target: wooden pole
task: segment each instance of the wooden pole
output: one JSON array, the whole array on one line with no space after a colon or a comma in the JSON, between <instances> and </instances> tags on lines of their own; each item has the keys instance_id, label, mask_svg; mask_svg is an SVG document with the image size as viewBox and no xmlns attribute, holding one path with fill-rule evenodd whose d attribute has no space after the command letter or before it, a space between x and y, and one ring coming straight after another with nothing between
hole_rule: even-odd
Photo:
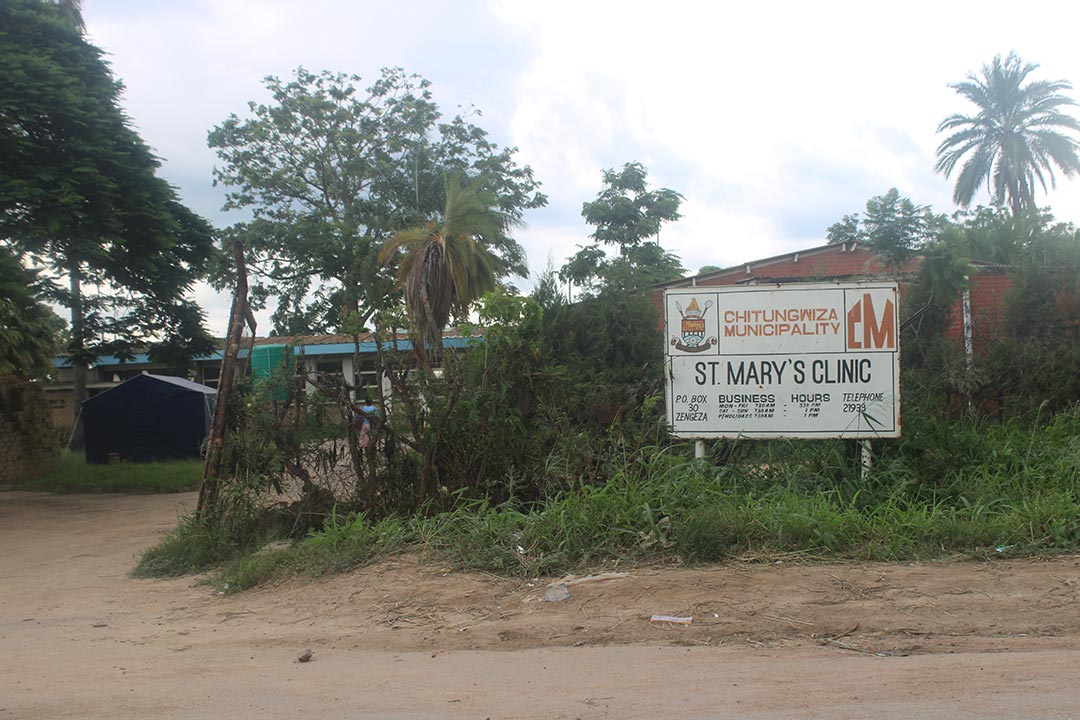
<instances>
[{"instance_id":1,"label":"wooden pole","mask_svg":"<svg viewBox=\"0 0 1080 720\"><path fill-rule=\"evenodd\" d=\"M200 486L196 516L202 520L213 514L216 509L220 492L221 458L238 363L238 357L245 321L249 324L254 336L255 324L248 303L248 287L243 242L238 239L234 245L236 273L236 284L218 384L217 404L213 415L202 481Z\"/></svg>"}]
</instances>

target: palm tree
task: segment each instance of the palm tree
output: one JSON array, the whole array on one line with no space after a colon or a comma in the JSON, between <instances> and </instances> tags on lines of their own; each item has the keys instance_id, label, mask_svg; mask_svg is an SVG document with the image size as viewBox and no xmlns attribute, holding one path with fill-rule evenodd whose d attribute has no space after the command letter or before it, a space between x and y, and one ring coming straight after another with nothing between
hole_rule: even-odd
<instances>
[{"instance_id":1,"label":"palm tree","mask_svg":"<svg viewBox=\"0 0 1080 720\"><path fill-rule=\"evenodd\" d=\"M954 189L954 201L965 207L970 205L977 191L985 183L995 205L1007 204L1015 217L1024 209L1034 208L1034 188L1036 179L1045 192L1047 179L1056 188L1055 167L1067 178L1080 171L1080 143L1065 131L1080 131L1080 123L1061 109L1077 103L1061 93L1073 87L1066 80L1024 82L1039 65L1024 62L1013 52L1004 59L997 55L990 65L984 65L980 77L969 73L967 81L949 85L979 108L976 115L952 114L939 125L938 132L955 131L938 146L936 169L948 176L963 161Z\"/></svg>"},{"instance_id":2,"label":"palm tree","mask_svg":"<svg viewBox=\"0 0 1080 720\"><path fill-rule=\"evenodd\" d=\"M416 351L422 362L428 364L424 346L441 348L443 331L451 315L463 313L471 303L496 285L497 278L510 269L510 264L490 249L508 244L507 232L518 222L508 214L497 209L495 196L485 191L481 179L467 184L461 176L448 178L446 189L446 202L441 217L421 226L399 232L380 249L379 262L385 266L399 249L406 251L399 266L397 284L403 289L416 335Z\"/></svg>"}]
</instances>

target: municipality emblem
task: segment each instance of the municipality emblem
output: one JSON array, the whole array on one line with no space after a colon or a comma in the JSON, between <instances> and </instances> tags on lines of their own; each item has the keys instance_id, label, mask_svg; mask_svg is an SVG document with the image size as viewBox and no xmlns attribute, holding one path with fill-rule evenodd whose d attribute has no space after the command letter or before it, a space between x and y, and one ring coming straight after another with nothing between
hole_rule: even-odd
<instances>
[{"instance_id":1,"label":"municipality emblem","mask_svg":"<svg viewBox=\"0 0 1080 720\"><path fill-rule=\"evenodd\" d=\"M691 353L702 352L715 345L717 341L716 337L706 338L706 328L705 315L713 304L712 300L707 301L703 310L699 305L696 298L692 298L688 307L684 310L677 300L676 306L682 318L681 323L681 338L671 338L671 344L678 350Z\"/></svg>"}]
</instances>

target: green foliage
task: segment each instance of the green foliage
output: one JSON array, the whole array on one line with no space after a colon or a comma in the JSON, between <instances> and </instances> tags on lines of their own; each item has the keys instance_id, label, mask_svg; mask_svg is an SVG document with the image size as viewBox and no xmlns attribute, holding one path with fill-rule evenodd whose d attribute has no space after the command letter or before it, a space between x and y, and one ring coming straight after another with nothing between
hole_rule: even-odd
<instances>
[{"instance_id":1,"label":"green foliage","mask_svg":"<svg viewBox=\"0 0 1080 720\"><path fill-rule=\"evenodd\" d=\"M648 445L632 450L616 442L605 451L606 482L580 482L549 494L539 502L470 500L442 512L374 521L364 515L332 515L325 524L292 547L231 562L217 583L234 590L297 573L319 574L350 569L396 551L423 550L463 567L528 577L582 571L615 561L670 561L711 562L734 557L757 559L792 554L872 560L907 560L960 554L983 557L1076 550L1080 545L1080 407L1073 406L1037 422L982 423L969 420L947 421L934 411L914 406L906 417L906 438L878 445L873 474L861 480L853 465L844 461L842 443L790 441L756 442L740 462L721 467L693 459L687 446ZM187 524L181 530L205 539Z\"/></svg>"},{"instance_id":2,"label":"green foliage","mask_svg":"<svg viewBox=\"0 0 1080 720\"><path fill-rule=\"evenodd\" d=\"M365 565L381 557L415 545L415 534L405 521L391 516L373 523L362 513L342 516L333 511L323 526L289 547L236 557L227 563L215 581L216 585L226 591L238 591L300 573L315 577L327 574L343 572Z\"/></svg>"},{"instance_id":3,"label":"green foliage","mask_svg":"<svg viewBox=\"0 0 1080 720\"><path fill-rule=\"evenodd\" d=\"M201 478L202 462L196 459L156 463L124 463L113 465L93 465L86 463L83 453L66 453L55 470L36 479L23 483L20 487L26 490L69 493L173 493L196 489Z\"/></svg>"},{"instance_id":4,"label":"green foliage","mask_svg":"<svg viewBox=\"0 0 1080 720\"><path fill-rule=\"evenodd\" d=\"M597 244L580 246L578 251L567 261L559 271L559 275L566 281L582 287L590 287L594 280L602 275L602 270L606 267L607 257L605 251Z\"/></svg>"},{"instance_id":5,"label":"green foliage","mask_svg":"<svg viewBox=\"0 0 1080 720\"><path fill-rule=\"evenodd\" d=\"M495 286L497 278L506 275L512 268L495 253L495 249L513 242L507 233L516 222L512 215L498 209L498 198L485 189L486 179L481 177L469 183L459 174L447 179L446 203L438 220L397 233L379 252L379 263L388 265L399 249L406 251L399 265L397 285L403 289L417 343L439 349L442 345L442 333L453 313L460 317L466 315L470 305ZM513 268L520 273L524 268Z\"/></svg>"},{"instance_id":6,"label":"green foliage","mask_svg":"<svg viewBox=\"0 0 1080 720\"><path fill-rule=\"evenodd\" d=\"M344 460L347 451L345 441L341 436L346 425L335 398L329 397L320 390L310 394L290 362L286 367L275 369L270 376L245 380L233 397L234 406L229 414L232 425L222 452L222 473L231 479L230 486L235 495L253 497L284 494L289 486L287 478L299 484L303 494L298 513L315 515L289 527L289 533L303 532L306 523L321 523L321 513L328 511L335 501L330 488L320 486L311 480L314 474L328 474ZM335 488L343 496L351 496L356 490L355 485Z\"/></svg>"},{"instance_id":7,"label":"green foliage","mask_svg":"<svg viewBox=\"0 0 1080 720\"><path fill-rule=\"evenodd\" d=\"M488 294L479 305L477 333L483 336L462 354L447 354L444 378L428 382L424 418L414 418L410 408L394 407L389 430L407 445L387 467L381 497L400 494L391 488L417 481L404 476L406 457L422 467L424 453L430 451L442 507L469 497L501 502L513 498L535 502L551 490L568 486L585 477L602 483L606 477L604 448L613 443L631 447L662 434L659 401L662 360L660 330L654 306L643 296L601 298L574 305L556 305L545 312L537 302L498 291Z\"/></svg>"},{"instance_id":8,"label":"green foliage","mask_svg":"<svg viewBox=\"0 0 1080 720\"><path fill-rule=\"evenodd\" d=\"M1010 336L1019 339L1042 337L1075 337L1080 325L1080 232L1072 224L1054 223L1048 212L1037 215L1026 214L1015 224L1020 226L1015 232L1019 235L1013 260L1015 286L1008 298L1006 330Z\"/></svg>"},{"instance_id":9,"label":"green foliage","mask_svg":"<svg viewBox=\"0 0 1080 720\"><path fill-rule=\"evenodd\" d=\"M584 289L585 294L629 292L681 277L685 272L678 257L664 250L659 243L660 229L665 222L673 222L681 217L678 211L684 197L668 188L648 189L647 170L640 162L626 163L621 171L607 170L603 171L603 186L594 201L583 203L582 217L596 229L590 236L598 242L581 248L558 272L562 278ZM610 260L600 245L615 245L619 254Z\"/></svg>"},{"instance_id":10,"label":"green foliage","mask_svg":"<svg viewBox=\"0 0 1080 720\"><path fill-rule=\"evenodd\" d=\"M101 51L86 41L72 18L61 6L38 0L11 0L0 4L0 238L23 259L48 269L41 277L49 298L72 309L71 355L76 363L88 363L101 353L128 354L148 337L188 352L207 352L211 342L202 327L202 312L184 296L204 270L212 246L210 226L180 203L173 188L155 174L160 164L136 133L120 107L121 84L114 80ZM90 284L101 291L86 292Z\"/></svg>"},{"instance_id":11,"label":"green foliage","mask_svg":"<svg viewBox=\"0 0 1080 720\"><path fill-rule=\"evenodd\" d=\"M918 368L936 374L954 367L953 361L961 349L953 341L945 340L942 335L947 328L954 308L968 282L969 264L961 249L964 245L962 230L955 225L947 225L938 238L927 243L922 249L920 262L915 277L906 290L901 307L901 346L903 350L903 363L906 368ZM953 390L963 384L958 378L952 377L950 383L938 384L937 390ZM920 380L927 380L925 372Z\"/></svg>"},{"instance_id":12,"label":"green foliage","mask_svg":"<svg viewBox=\"0 0 1080 720\"><path fill-rule=\"evenodd\" d=\"M1080 400L1080 375L1076 370L1080 365L1080 344L1074 332L1067 335L1036 336L1024 338L1006 338L997 343L980 367L979 384L974 397L997 407L1003 417L1034 416L1043 411L1054 411Z\"/></svg>"},{"instance_id":13,"label":"green foliage","mask_svg":"<svg viewBox=\"0 0 1080 720\"><path fill-rule=\"evenodd\" d=\"M546 317L544 339L549 356L571 367L580 378L581 385L586 387L596 382L610 382L632 386L645 382L662 382L663 340L658 310L648 295L639 292L601 297L558 308Z\"/></svg>"},{"instance_id":14,"label":"green foliage","mask_svg":"<svg viewBox=\"0 0 1080 720\"><path fill-rule=\"evenodd\" d=\"M1025 246L1036 233L1038 226L1042 224L1044 215L1036 212L1025 212L1016 217L1003 208L979 206L973 210L956 212L952 227L957 235L952 236L953 245L967 256L975 259L1005 264L1010 264L1020 261Z\"/></svg>"},{"instance_id":15,"label":"green foliage","mask_svg":"<svg viewBox=\"0 0 1080 720\"><path fill-rule=\"evenodd\" d=\"M684 196L672 190L665 188L649 190L646 167L637 161L625 164L619 172L612 169L603 171L603 187L595 201L583 203L582 216L588 224L596 228L591 236L600 243L616 245L621 248L636 245L651 237L657 237L664 222L676 221L681 217L678 212Z\"/></svg>"},{"instance_id":16,"label":"green foliage","mask_svg":"<svg viewBox=\"0 0 1080 720\"><path fill-rule=\"evenodd\" d=\"M422 225L446 207L447 176L486 177L485 191L494 197L497 209L516 222L525 210L547 204L529 167L515 163L515 149L496 146L482 129L457 116L446 120L432 98L429 81L398 69L386 69L365 92L358 89L359 76L327 72L315 74L298 67L290 83L271 76L264 81L273 98L269 104L249 103L250 118L232 115L209 133L208 142L224 163L215 170L216 181L230 187L226 209L251 209L254 218L229 230L245 240L256 281L252 289L255 300L277 295L276 330L319 332L338 327L344 312L355 313L363 326L393 292L393 269L379 266L378 250L399 231ZM499 235L487 248L499 258L495 273L523 272L524 250L508 235ZM228 285L229 268L219 268L218 283Z\"/></svg>"},{"instance_id":17,"label":"green foliage","mask_svg":"<svg viewBox=\"0 0 1080 720\"><path fill-rule=\"evenodd\" d=\"M529 297L538 304L545 312L566 304L566 301L561 292L558 281L558 275L549 259L547 267L539 276L533 290Z\"/></svg>"},{"instance_id":18,"label":"green foliage","mask_svg":"<svg viewBox=\"0 0 1080 720\"><path fill-rule=\"evenodd\" d=\"M961 206L968 206L984 183L990 191L992 202L998 206L1008 205L1014 216L1035 208L1034 196L1036 180L1045 192L1048 179L1056 187L1055 169L1068 178L1080 171L1080 140L1070 134L1080 131L1080 122L1062 110L1077 103L1062 93L1073 88L1067 81L1028 81L1028 77L1039 65L1024 62L1013 52L1006 57L996 56L990 64L984 65L980 75L969 74L967 81L949 85L960 95L975 105L978 112L974 115L952 114L939 125L938 132L954 131L938 147L936 168L948 178L959 165L960 170L955 183L954 200Z\"/></svg>"},{"instance_id":19,"label":"green foliage","mask_svg":"<svg viewBox=\"0 0 1080 720\"><path fill-rule=\"evenodd\" d=\"M172 577L202 572L216 567L226 561L252 552L258 548L264 539L253 525L245 526L244 531L237 534L235 526L223 524L212 524L197 518L192 514L180 519L178 526L156 545L145 550L141 555L138 563L131 573L133 577L149 578L154 577Z\"/></svg>"},{"instance_id":20,"label":"green foliage","mask_svg":"<svg viewBox=\"0 0 1080 720\"><path fill-rule=\"evenodd\" d=\"M41 302L36 291L38 285L37 274L22 267L16 258L5 247L0 247L0 375L15 373L32 376L45 375L51 367L51 360L57 353L60 333L63 329L63 321Z\"/></svg>"},{"instance_id":21,"label":"green foliage","mask_svg":"<svg viewBox=\"0 0 1080 720\"><path fill-rule=\"evenodd\" d=\"M548 480L545 466L537 459L547 457L567 427L563 405L566 371L547 362L540 344L544 313L536 302L497 291L484 297L479 309L479 324L484 336L461 357L449 358L446 372L465 388L442 426L442 446L436 460L444 493L466 492L474 496L504 498L518 494L536 497Z\"/></svg>"},{"instance_id":22,"label":"green foliage","mask_svg":"<svg viewBox=\"0 0 1080 720\"><path fill-rule=\"evenodd\" d=\"M370 489L366 495L349 486L322 498L321 511L299 508L273 518L281 531L301 540L293 546L229 562L220 581L231 590L297 573L316 574L352 568L388 553L421 549L470 568L527 575L583 569L612 561L700 561L785 554L874 559L910 559L952 554L999 555L998 546L1027 553L1080 547L1080 456L1075 438L1080 428L1080 409L1066 399L1075 384L1035 373L1011 376L988 361L969 369L961 348L938 334L970 268L965 255L994 228L985 214L977 212L971 224L957 222L924 246L924 260L906 298L904 370L904 438L874 443L874 471L861 478L844 442L718 442L705 461L693 460L689 443L670 443L662 411L663 353L657 309L648 296L632 293L604 295L571 305L548 298L547 305L496 290L479 304L477 326L464 329L479 338L462 353L448 353L442 374L418 372L409 352L380 351L381 364L395 389L388 416L375 434L385 442L372 465ZM289 464L318 469L316 458L342 436L342 428L292 409L280 411L266 399L250 405L243 450L255 460L250 489L257 498L285 471L305 481ZM1076 235L1068 226L1049 226L1014 243L1015 257L1064 267ZM1045 350L1027 340L1001 356L1046 370ZM969 397L973 407L992 404L1018 416L994 421L967 411ZM400 315L385 313L377 317L377 328L400 326ZM1057 389L1065 401L1021 406ZM1080 362L1075 350L1061 355L1064 365ZM223 555L243 542L231 533ZM902 207L898 197L874 207ZM1049 339L1067 338L1067 327Z\"/></svg>"},{"instance_id":23,"label":"green foliage","mask_svg":"<svg viewBox=\"0 0 1080 720\"><path fill-rule=\"evenodd\" d=\"M944 222L943 218L934 215L928 206L917 206L909 199L901 196L896 188L892 188L885 195L872 197L867 201L865 214L861 218L857 215L848 215L827 229L827 241L831 244L855 241L868 245L891 267L899 268L936 236Z\"/></svg>"},{"instance_id":24,"label":"green foliage","mask_svg":"<svg viewBox=\"0 0 1080 720\"><path fill-rule=\"evenodd\" d=\"M1018 216L1001 209L980 208L973 212L956 215L959 222L943 233L939 251L979 258L988 256L1010 266L1011 290L1006 294L1003 315L995 319L1000 334L984 356L976 357L973 369L958 372L956 361L944 357L937 370L950 368L957 392L987 412L993 412L1007 418L1017 415L1035 415L1043 409L1056 410L1080 400L1080 386L1075 382L1080 314L1080 235L1073 225L1055 222L1049 212L1022 211ZM922 276L936 267L938 258L930 254L919 271ZM912 297L920 297L926 282L921 280L913 289ZM929 370L934 363L919 362ZM984 326L983 333L996 328Z\"/></svg>"},{"instance_id":25,"label":"green foliage","mask_svg":"<svg viewBox=\"0 0 1080 720\"><path fill-rule=\"evenodd\" d=\"M638 245L626 248L620 255L607 261L599 275L598 295L615 295L638 292L657 284L677 279L686 273L678 256L673 253L665 251L657 242L644 242Z\"/></svg>"}]
</instances>

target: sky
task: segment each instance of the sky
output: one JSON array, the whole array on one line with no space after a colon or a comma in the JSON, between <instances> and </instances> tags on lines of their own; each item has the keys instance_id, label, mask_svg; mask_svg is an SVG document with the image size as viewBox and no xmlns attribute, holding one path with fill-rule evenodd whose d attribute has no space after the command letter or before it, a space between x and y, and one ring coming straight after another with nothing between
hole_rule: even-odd
<instances>
[{"instance_id":1,"label":"sky","mask_svg":"<svg viewBox=\"0 0 1080 720\"><path fill-rule=\"evenodd\" d=\"M659 240L693 272L705 265L725 266L823 244L827 227L893 187L918 204L953 213L952 182L934 172L937 124L948 115L972 110L949 86L1010 50L1041 66L1032 77L1080 83L1080 57L1075 40L1080 4L1061 2L902 3L840 2L647 2L595 0L478 0L385 2L334 0L83 0L88 39L106 51L115 74L125 85L124 106L142 137L163 160L161 171L187 205L222 229L245 216L221 211L226 190L211 183L216 157L206 144L206 132L233 113L245 118L248 102L269 99L261 80L270 74L286 79L296 67L356 74L369 82L385 67L399 67L427 78L445 116L474 105L483 115L474 119L498 144L518 148L517 161L533 168L550 205L526 213L527 226L515 235L527 252L533 278L515 282L526 289L551 260L556 267L588 240L590 229L580 217L581 205L600 191L602 170L638 160L648 167L652 184L684 194L683 219L664 227ZM1079 177L1036 199L1059 219L1080 224ZM195 291L213 333L224 334L230 299L203 285ZM259 313L259 334L270 331L269 313Z\"/></svg>"}]
</instances>

